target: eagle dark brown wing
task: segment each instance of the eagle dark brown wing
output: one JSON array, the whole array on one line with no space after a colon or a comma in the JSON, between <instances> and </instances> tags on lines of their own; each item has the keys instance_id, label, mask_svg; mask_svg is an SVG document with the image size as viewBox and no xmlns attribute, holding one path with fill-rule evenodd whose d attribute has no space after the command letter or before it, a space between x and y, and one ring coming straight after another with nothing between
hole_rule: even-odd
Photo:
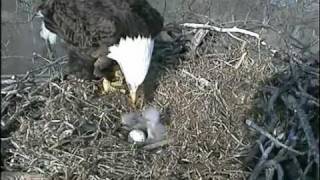
<instances>
[{"instance_id":1,"label":"eagle dark brown wing","mask_svg":"<svg viewBox=\"0 0 320 180\"><path fill-rule=\"evenodd\" d=\"M146 0L49 0L39 8L44 16L45 27L56 34L69 44L77 48L83 49L90 48L108 47L119 42L120 38L127 36L131 37L140 35L145 36L154 36L159 33L163 25L163 19L159 13L146 2Z\"/></svg>"},{"instance_id":2,"label":"eagle dark brown wing","mask_svg":"<svg viewBox=\"0 0 320 180\"><path fill-rule=\"evenodd\" d=\"M155 9L145 0L130 0L132 1L130 5L131 8L133 13L137 14L143 21L146 25L148 29L148 33L150 33L153 38L155 36L162 30L163 26L164 20L160 13Z\"/></svg>"},{"instance_id":3,"label":"eagle dark brown wing","mask_svg":"<svg viewBox=\"0 0 320 180\"><path fill-rule=\"evenodd\" d=\"M68 50L78 53L78 58L83 57L81 61L95 61L100 57L105 57L108 53L108 47L118 43L121 37L131 37L140 35L145 37L157 35L161 30L163 26L163 17L145 0L48 0L38 8L44 16L44 21L46 28L55 33L68 44ZM93 68L103 69L112 64L108 62L99 64ZM93 60L89 60L91 56Z\"/></svg>"},{"instance_id":4,"label":"eagle dark brown wing","mask_svg":"<svg viewBox=\"0 0 320 180\"><path fill-rule=\"evenodd\" d=\"M44 16L44 20L46 28L55 33L68 44L80 49L94 48L98 48L102 44L106 46L111 45L118 42L119 37L119 32L116 27L111 13L105 13L107 12L111 12L112 6L108 5L103 6L100 0L92 0L88 1L76 0L50 0L39 8Z\"/></svg>"}]
</instances>

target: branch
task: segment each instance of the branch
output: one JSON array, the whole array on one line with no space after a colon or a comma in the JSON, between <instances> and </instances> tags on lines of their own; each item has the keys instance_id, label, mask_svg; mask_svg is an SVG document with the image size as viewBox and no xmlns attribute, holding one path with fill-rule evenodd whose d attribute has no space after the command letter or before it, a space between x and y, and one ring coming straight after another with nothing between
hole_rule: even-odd
<instances>
[{"instance_id":1,"label":"branch","mask_svg":"<svg viewBox=\"0 0 320 180\"><path fill-rule=\"evenodd\" d=\"M246 124L250 127L254 129L262 134L268 138L275 143L275 144L284 148L287 150L299 155L303 155L306 154L302 152L294 149L282 143L271 135L271 134L266 131L254 123L254 122L250 120L246 120Z\"/></svg>"},{"instance_id":2,"label":"branch","mask_svg":"<svg viewBox=\"0 0 320 180\"><path fill-rule=\"evenodd\" d=\"M142 148L146 150L151 150L164 146L169 144L170 142L170 140L164 140L151 144L146 145Z\"/></svg>"},{"instance_id":3,"label":"branch","mask_svg":"<svg viewBox=\"0 0 320 180\"><path fill-rule=\"evenodd\" d=\"M187 23L186 23L180 25L191 28L200 29L206 29L213 30L218 32L229 33L239 33L247 35L254 37L259 40L261 40L261 39L260 35L254 32L243 29L237 28L238 27L228 28L222 28L206 24Z\"/></svg>"}]
</instances>

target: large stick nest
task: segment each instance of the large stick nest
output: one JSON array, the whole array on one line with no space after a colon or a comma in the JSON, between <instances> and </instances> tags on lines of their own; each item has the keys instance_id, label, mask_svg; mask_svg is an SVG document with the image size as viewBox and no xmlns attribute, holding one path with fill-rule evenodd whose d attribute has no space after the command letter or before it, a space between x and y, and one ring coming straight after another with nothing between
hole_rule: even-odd
<instances>
[{"instance_id":1,"label":"large stick nest","mask_svg":"<svg viewBox=\"0 0 320 180\"><path fill-rule=\"evenodd\" d=\"M1 107L1 142L2 170L8 171L1 176L12 175L8 172L19 172L15 176L52 178L57 179L207 179L256 179L260 177L271 180L276 174L279 179L297 177L319 177L319 148L319 116L317 112L319 105L319 59L305 59L288 49L274 54L255 39L239 35L245 42L226 34L204 30L193 30L174 27L165 31L172 38L169 42L159 43L156 49L152 65L145 83L147 105L153 105L161 111L161 118L165 122L168 133L166 144L149 149L131 144L127 140L128 132L121 127L120 118L123 113L133 111L128 102L128 96L117 92L106 95L101 94L101 81L87 81L67 80L55 77L49 80L41 80L37 75L38 69L22 77L3 81ZM59 58L44 67L60 74L57 69L64 58ZM180 51L184 46L188 46L188 52ZM192 42L187 44L186 39Z\"/></svg>"}]
</instances>

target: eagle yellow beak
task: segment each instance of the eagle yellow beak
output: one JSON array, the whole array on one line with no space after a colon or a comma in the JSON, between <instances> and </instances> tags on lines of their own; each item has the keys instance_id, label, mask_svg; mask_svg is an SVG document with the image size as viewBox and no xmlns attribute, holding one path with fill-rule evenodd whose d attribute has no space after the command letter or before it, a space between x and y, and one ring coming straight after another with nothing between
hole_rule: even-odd
<instances>
[{"instance_id":1,"label":"eagle yellow beak","mask_svg":"<svg viewBox=\"0 0 320 180\"><path fill-rule=\"evenodd\" d=\"M135 89L131 89L130 91L130 95L133 105L137 104L136 103L136 94L137 90Z\"/></svg>"}]
</instances>

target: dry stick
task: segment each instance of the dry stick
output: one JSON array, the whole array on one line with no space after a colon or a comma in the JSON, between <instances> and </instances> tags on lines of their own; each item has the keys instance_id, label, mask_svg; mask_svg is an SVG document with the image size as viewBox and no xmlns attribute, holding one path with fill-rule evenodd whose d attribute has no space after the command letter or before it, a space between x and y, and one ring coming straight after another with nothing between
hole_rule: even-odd
<instances>
[{"instance_id":1,"label":"dry stick","mask_svg":"<svg viewBox=\"0 0 320 180\"><path fill-rule=\"evenodd\" d=\"M278 164L282 161L286 160L288 155L287 150L283 148L277 154L272 160L267 160L268 157L267 157L272 150L274 144L272 141L272 144L264 151L262 151L262 155L259 162L256 166L252 172L251 176L250 176L249 180L256 180L263 169L269 168L269 166L273 164L275 169L277 170L278 178L279 179L281 179L283 176L283 170L280 164ZM285 144L287 144L289 141L290 140L286 140ZM259 140L258 142L260 142Z\"/></svg>"},{"instance_id":2,"label":"dry stick","mask_svg":"<svg viewBox=\"0 0 320 180\"><path fill-rule=\"evenodd\" d=\"M40 66L36 68L35 68L28 72L32 73L42 70L46 68L48 68L57 64L61 63L65 63L66 56L61 56L63 57L60 57L56 59L50 63L46 65ZM40 56L39 56L37 57L44 58Z\"/></svg>"},{"instance_id":3,"label":"dry stick","mask_svg":"<svg viewBox=\"0 0 320 180\"><path fill-rule=\"evenodd\" d=\"M1 179L33 179L44 180L48 180L51 178L48 178L41 174L30 173L18 172L4 171L2 172L1 173Z\"/></svg>"},{"instance_id":4,"label":"dry stick","mask_svg":"<svg viewBox=\"0 0 320 180\"><path fill-rule=\"evenodd\" d=\"M261 148L262 146L261 150L262 156L261 156L259 161L257 165L256 165L249 178L249 180L253 180L257 179L261 171L263 170L265 162L266 162L268 157L270 153L273 149L274 145L274 143L270 143L272 144L270 146L265 149L267 150L263 150L262 144L260 143L259 144ZM257 141L259 142L261 141Z\"/></svg>"},{"instance_id":5,"label":"dry stick","mask_svg":"<svg viewBox=\"0 0 320 180\"><path fill-rule=\"evenodd\" d=\"M197 28L213 30L218 32L229 33L240 33L244 34L257 38L259 40L261 39L259 34L258 34L254 32L243 29L237 28L238 27L228 28L222 28L206 24L187 23L186 23L185 23L181 26L192 28L194 28L199 29Z\"/></svg>"},{"instance_id":6,"label":"dry stick","mask_svg":"<svg viewBox=\"0 0 320 180\"><path fill-rule=\"evenodd\" d=\"M278 174L277 180L282 180L284 176L283 168L281 166L277 161L273 160L270 160L266 162L264 166L267 168L271 166L272 167L274 167L277 171L277 176Z\"/></svg>"},{"instance_id":7,"label":"dry stick","mask_svg":"<svg viewBox=\"0 0 320 180\"><path fill-rule=\"evenodd\" d=\"M275 138L269 133L257 125L252 121L250 120L246 120L246 124L250 127L261 133L261 134L265 136L275 143L275 144L284 148L289 151L290 151L299 155L304 155L305 153L299 151L285 145Z\"/></svg>"},{"instance_id":8,"label":"dry stick","mask_svg":"<svg viewBox=\"0 0 320 180\"><path fill-rule=\"evenodd\" d=\"M1 60L12 59L12 58L19 59L23 59L23 60L27 59L31 59L31 57L23 56L1 56Z\"/></svg>"},{"instance_id":9,"label":"dry stick","mask_svg":"<svg viewBox=\"0 0 320 180\"><path fill-rule=\"evenodd\" d=\"M233 38L241 42L246 42L246 41L236 36L229 32L226 33L231 36Z\"/></svg>"},{"instance_id":10,"label":"dry stick","mask_svg":"<svg viewBox=\"0 0 320 180\"><path fill-rule=\"evenodd\" d=\"M315 161L313 161L309 162L309 163L304 170L303 174L304 178L310 170L312 166Z\"/></svg>"},{"instance_id":11,"label":"dry stick","mask_svg":"<svg viewBox=\"0 0 320 180\"><path fill-rule=\"evenodd\" d=\"M91 103L87 101L77 97L65 91L65 89L64 89L57 84L53 82L50 82L51 85L52 83L52 85L60 90L61 90L62 93L68 97L71 97L84 103L87 105L92 107L96 109L99 109L96 105L92 104Z\"/></svg>"},{"instance_id":12,"label":"dry stick","mask_svg":"<svg viewBox=\"0 0 320 180\"><path fill-rule=\"evenodd\" d=\"M200 83L204 84L205 86L209 86L211 84L210 81L209 81L204 78L199 77L201 78L199 78L194 75L183 69L181 72L185 74L194 79Z\"/></svg>"},{"instance_id":13,"label":"dry stick","mask_svg":"<svg viewBox=\"0 0 320 180\"><path fill-rule=\"evenodd\" d=\"M295 93L297 96L298 97L304 97L310 99L310 102L314 105L318 107L320 107L320 104L319 99L318 99L312 95L307 93L307 92L304 91L302 92L295 91Z\"/></svg>"},{"instance_id":14,"label":"dry stick","mask_svg":"<svg viewBox=\"0 0 320 180\"><path fill-rule=\"evenodd\" d=\"M293 96L289 96L288 95L287 100L283 99L284 104L290 109L295 112L299 120L299 123L303 130L306 136L307 142L311 150L315 157L315 161L319 167L319 151L318 144L313 134L312 129L309 123L308 118L306 114L303 110L302 106L306 103L307 99L307 98L303 96L299 96L301 97L299 103L299 105L297 101ZM301 84L300 86L298 85L298 89L299 89L301 93L306 93L306 90L301 87ZM300 84L299 82L297 83Z\"/></svg>"},{"instance_id":15,"label":"dry stick","mask_svg":"<svg viewBox=\"0 0 320 180\"><path fill-rule=\"evenodd\" d=\"M194 36L191 41L192 47L191 46L192 51L195 51L198 47L207 34L208 34L209 30L205 30L201 29L199 30L198 30ZM207 22L206 26L208 24Z\"/></svg>"},{"instance_id":16,"label":"dry stick","mask_svg":"<svg viewBox=\"0 0 320 180\"><path fill-rule=\"evenodd\" d=\"M3 79L7 79L16 80L18 78L22 78L26 76L26 74L3 74L5 75L1 75L1 81Z\"/></svg>"},{"instance_id":17,"label":"dry stick","mask_svg":"<svg viewBox=\"0 0 320 180\"><path fill-rule=\"evenodd\" d=\"M241 49L242 54L240 58L240 59L235 66L235 69L238 69L241 65L248 53L245 49L247 42L245 41L243 41Z\"/></svg>"},{"instance_id":18,"label":"dry stick","mask_svg":"<svg viewBox=\"0 0 320 180\"><path fill-rule=\"evenodd\" d=\"M265 170L265 174L266 180L273 180L274 175L275 171L275 168L268 168Z\"/></svg>"},{"instance_id":19,"label":"dry stick","mask_svg":"<svg viewBox=\"0 0 320 180\"><path fill-rule=\"evenodd\" d=\"M6 87L11 86L9 85L14 85L20 82L22 80L18 79L20 80L12 79L6 79L5 80L6 76L14 76L12 75L5 75L1 75L1 85L6 85ZM32 81L36 83L46 82L50 77L49 75L34 75L34 78L36 78ZM13 75L18 77L18 78L22 78L22 75L15 75ZM3 87L2 90L4 89ZM27 82L26 84L28 84Z\"/></svg>"},{"instance_id":20,"label":"dry stick","mask_svg":"<svg viewBox=\"0 0 320 180\"><path fill-rule=\"evenodd\" d=\"M160 147L167 145L170 143L170 140L164 140L151 144L144 146L143 149L148 150L152 150L157 148Z\"/></svg>"},{"instance_id":21,"label":"dry stick","mask_svg":"<svg viewBox=\"0 0 320 180\"><path fill-rule=\"evenodd\" d=\"M300 125L304 131L304 132L306 136L309 147L311 147L311 149L315 157L315 161L319 166L319 151L318 144L314 137L312 130L312 129L309 123L308 118L303 110L301 106L302 106L306 103L303 103L307 100L304 98L300 100L300 105L297 105L297 103L295 99L293 97L292 100L294 110L298 117L300 121Z\"/></svg>"},{"instance_id":22,"label":"dry stick","mask_svg":"<svg viewBox=\"0 0 320 180\"><path fill-rule=\"evenodd\" d=\"M65 61L66 56L63 56L58 58L46 65L40 66L35 68L30 71L29 70L26 74L10 75L1 75L1 84L4 85L8 85L17 83L20 81L28 78L30 74L34 74L34 73L42 70L46 68L50 68L50 67ZM38 81L40 82L48 80L51 77L47 75L35 75L37 80L38 78L40 78ZM17 77L17 75L20 79L21 80L12 79L13 77ZM38 57L43 58L42 56L37 55ZM5 79L7 80L4 80Z\"/></svg>"},{"instance_id":23,"label":"dry stick","mask_svg":"<svg viewBox=\"0 0 320 180\"><path fill-rule=\"evenodd\" d=\"M270 121L268 128L269 130L274 129L275 126L278 121L278 117L277 116L275 112L274 114L274 105L276 101L282 93L286 91L295 83L294 79L291 79L282 86L278 88L273 88L275 89L271 91L272 95L268 102L267 107L267 108L266 112L267 116L265 119L265 120ZM263 137L265 136L262 136L260 140L261 140L265 139Z\"/></svg>"},{"instance_id":24,"label":"dry stick","mask_svg":"<svg viewBox=\"0 0 320 180\"><path fill-rule=\"evenodd\" d=\"M246 30L235 27L231 28L222 28L206 24L199 24L189 23L185 23L181 25L185 27L195 28L214 30L218 32L222 32L226 33L237 40L241 41L241 42L245 43L246 41L239 38L231 34L232 33L240 33L255 37L256 38L260 41L261 39L259 34ZM241 57L239 62L238 63L235 67L237 70L241 64L246 56L248 52L244 52ZM205 34L201 34L205 36L208 32L206 31L205 30ZM201 36L202 38L204 37L202 36ZM195 49L197 47L196 45Z\"/></svg>"}]
</instances>

